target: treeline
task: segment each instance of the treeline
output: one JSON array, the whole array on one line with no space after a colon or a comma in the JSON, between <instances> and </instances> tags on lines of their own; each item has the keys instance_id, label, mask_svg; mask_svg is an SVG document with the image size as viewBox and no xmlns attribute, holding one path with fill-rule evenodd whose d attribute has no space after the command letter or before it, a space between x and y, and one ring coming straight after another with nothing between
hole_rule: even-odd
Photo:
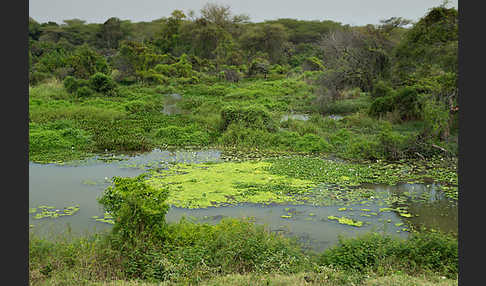
<instances>
[{"instance_id":1,"label":"treeline","mask_svg":"<svg viewBox=\"0 0 486 286\"><path fill-rule=\"evenodd\" d=\"M170 67L159 65L168 65L180 62L182 66L189 64L194 71L215 74L222 71L231 70L248 74L264 72L275 69L282 73L303 64L307 57L319 56L318 43L322 36L336 29L343 29L347 27L333 21L304 21L289 19L282 19L251 24L247 15L233 15L229 7L212 4L208 4L200 10L201 16L195 17L193 13L186 14L179 10L174 10L169 17L147 22L134 23L110 17L104 24L87 24L80 19L66 20L60 25L53 22L39 23L30 17L29 22L29 68L29 76L31 84L37 83L53 75L61 79L68 75L86 78L99 71L108 74L114 74L119 81L127 81L164 82L159 75L174 74ZM178 70L174 67L181 76L190 76L187 72Z\"/></svg>"}]
</instances>

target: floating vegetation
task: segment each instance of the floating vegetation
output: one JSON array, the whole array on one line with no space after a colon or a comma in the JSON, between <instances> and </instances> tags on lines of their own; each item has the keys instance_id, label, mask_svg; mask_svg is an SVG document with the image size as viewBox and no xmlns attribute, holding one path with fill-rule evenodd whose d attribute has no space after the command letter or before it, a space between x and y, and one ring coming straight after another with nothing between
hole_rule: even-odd
<instances>
[{"instance_id":1,"label":"floating vegetation","mask_svg":"<svg viewBox=\"0 0 486 286\"><path fill-rule=\"evenodd\" d=\"M282 175L271 174L266 170L272 163L260 161L247 161L243 162L210 163L196 164L180 164L174 165L167 169L158 171L152 170L148 182L155 187L169 189L168 203L176 207L193 208L204 208L212 206L221 206L247 202L252 203L301 203L306 200L305 196L315 185L312 181L292 178Z\"/></svg>"},{"instance_id":2,"label":"floating vegetation","mask_svg":"<svg viewBox=\"0 0 486 286\"><path fill-rule=\"evenodd\" d=\"M52 206L48 206L42 205L35 208L31 208L29 211L30 214L35 214L33 219L52 218L58 218L58 217L74 215L74 214L80 210L79 205L73 206L68 206L61 210L59 209L54 209L56 208Z\"/></svg>"},{"instance_id":3,"label":"floating vegetation","mask_svg":"<svg viewBox=\"0 0 486 286\"><path fill-rule=\"evenodd\" d=\"M115 224L113 216L110 213L106 212L105 212L103 216L103 218L101 218L98 216L92 216L91 218L98 222L106 223L111 224Z\"/></svg>"},{"instance_id":4,"label":"floating vegetation","mask_svg":"<svg viewBox=\"0 0 486 286\"><path fill-rule=\"evenodd\" d=\"M363 223L362 221L356 221L352 219L346 217L342 217L328 216L328 219L331 220L336 220L341 224L342 224L353 226L360 227L364 224Z\"/></svg>"}]
</instances>

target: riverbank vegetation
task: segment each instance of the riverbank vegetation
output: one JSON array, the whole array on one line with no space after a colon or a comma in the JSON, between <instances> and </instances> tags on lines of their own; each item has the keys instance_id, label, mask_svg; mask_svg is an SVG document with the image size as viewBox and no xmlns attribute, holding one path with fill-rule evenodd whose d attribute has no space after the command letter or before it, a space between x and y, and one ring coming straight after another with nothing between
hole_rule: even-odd
<instances>
[{"instance_id":1,"label":"riverbank vegetation","mask_svg":"<svg viewBox=\"0 0 486 286\"><path fill-rule=\"evenodd\" d=\"M29 241L29 279L33 285L109 285L147 285L151 283L221 285L310 285L456 285L458 272L457 236L434 231L414 231L406 241L377 232L361 237L342 239L339 244L321 253L303 251L295 240L271 232L249 220L224 220L217 225L197 224L185 220L172 224L165 223L165 214L170 206L197 208L245 202L260 203L301 202L322 205L331 197L350 202L370 199L371 195L360 186L367 183L395 185L399 182L436 182L450 200L458 201L457 163L458 151L457 10L444 5L432 8L416 23L397 17L382 20L379 25L351 26L331 21L311 21L283 19L254 23L245 15L234 15L229 7L208 3L200 12L200 16L175 9L169 17L138 23L112 18L101 24L90 24L78 19L66 20L63 24L41 23L29 18L29 161L42 163L63 162L87 158L96 154L131 153L170 148L214 148L222 150L226 162L175 165L163 170L154 168L139 178L116 178L99 201L115 220L111 233L50 241L32 235ZM321 185L340 187L321 190L318 195L312 190Z\"/></svg>"}]
</instances>

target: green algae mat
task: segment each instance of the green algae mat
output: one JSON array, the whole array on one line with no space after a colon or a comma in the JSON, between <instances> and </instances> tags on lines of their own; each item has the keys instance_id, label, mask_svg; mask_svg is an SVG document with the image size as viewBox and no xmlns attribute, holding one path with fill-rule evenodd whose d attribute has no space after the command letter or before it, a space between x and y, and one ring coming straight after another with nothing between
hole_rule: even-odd
<instances>
[{"instance_id":1,"label":"green algae mat","mask_svg":"<svg viewBox=\"0 0 486 286\"><path fill-rule=\"evenodd\" d=\"M309 157L291 157L285 158L236 162L205 163L197 164L175 164L164 170L151 170L148 183L157 188L165 188L169 190L168 202L171 206L186 208L201 208L231 205L242 203L261 203L266 204L275 203L298 204L307 203L315 205L329 205L336 203L344 205L363 204L377 198L372 190L361 187L364 183L395 185L401 182L418 183L423 183L431 178L436 182L440 184L447 197L452 200L457 199L457 173L454 167L447 167L441 162L428 162L421 166L416 164L402 163L389 164L384 162L378 162L367 164L348 163ZM387 203L401 202L397 197L392 198L385 198ZM403 216L407 216L407 212L401 212Z\"/></svg>"},{"instance_id":2,"label":"green algae mat","mask_svg":"<svg viewBox=\"0 0 486 286\"><path fill-rule=\"evenodd\" d=\"M246 161L244 162L208 163L200 164L177 164L165 171L153 172L148 182L155 187L169 189L169 196L168 203L176 207L193 208L201 208L248 202L255 203L276 203L297 202L298 198L297 194L302 193L316 184L310 180L304 180L283 175L271 174L268 170L272 163L261 161Z\"/></svg>"}]
</instances>

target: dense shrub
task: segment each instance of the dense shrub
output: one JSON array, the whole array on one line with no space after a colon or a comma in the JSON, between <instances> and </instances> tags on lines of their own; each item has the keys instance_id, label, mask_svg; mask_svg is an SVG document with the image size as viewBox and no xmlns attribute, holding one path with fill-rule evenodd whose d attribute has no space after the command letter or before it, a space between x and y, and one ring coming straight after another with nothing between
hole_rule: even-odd
<instances>
[{"instance_id":1,"label":"dense shrub","mask_svg":"<svg viewBox=\"0 0 486 286\"><path fill-rule=\"evenodd\" d=\"M93 140L95 144L95 148L100 151L110 150L129 151L145 151L150 150L153 146L150 141L146 137L146 133L143 126L140 121L123 119L115 120L100 120L96 118L86 118L81 122L87 130L88 129L93 135Z\"/></svg>"},{"instance_id":2,"label":"dense shrub","mask_svg":"<svg viewBox=\"0 0 486 286\"><path fill-rule=\"evenodd\" d=\"M97 92L102 93L106 95L114 95L115 93L116 84L113 79L109 76L105 74L98 72L97 72L89 78L89 84L90 88Z\"/></svg>"},{"instance_id":3,"label":"dense shrub","mask_svg":"<svg viewBox=\"0 0 486 286\"><path fill-rule=\"evenodd\" d=\"M94 91L90 88L87 86L82 86L76 90L76 97L82 98L89 97L94 94Z\"/></svg>"},{"instance_id":4,"label":"dense shrub","mask_svg":"<svg viewBox=\"0 0 486 286\"><path fill-rule=\"evenodd\" d=\"M167 226L165 220L165 216L169 208L165 201L168 196L168 191L162 188L154 188L145 182L145 175L141 175L134 178L113 177L113 185L106 189L99 201L103 206L105 210L111 214L115 219L115 224L113 228L113 233L122 237L127 242L134 242L146 238L163 242L167 234Z\"/></svg>"},{"instance_id":5,"label":"dense shrub","mask_svg":"<svg viewBox=\"0 0 486 286\"><path fill-rule=\"evenodd\" d=\"M401 120L406 120L419 119L421 116L422 108L422 104L419 95L419 89L414 86L405 86L400 88L397 92L390 95L376 98L371 105L369 109L369 115L377 117L384 116L386 113L395 111L396 110L400 116Z\"/></svg>"},{"instance_id":6,"label":"dense shrub","mask_svg":"<svg viewBox=\"0 0 486 286\"><path fill-rule=\"evenodd\" d=\"M413 273L420 271L431 271L452 278L456 278L458 273L458 248L457 239L445 234L429 232L414 233L409 240L403 240L386 235L371 233L360 237L352 238L340 238L338 245L324 251L320 258L321 265L331 265L348 270L354 270L361 271L370 270L375 271L392 267L395 271L399 269Z\"/></svg>"},{"instance_id":7,"label":"dense shrub","mask_svg":"<svg viewBox=\"0 0 486 286\"><path fill-rule=\"evenodd\" d=\"M393 160L397 160L403 158L406 154L406 150L409 145L409 140L408 136L403 135L398 132L391 130L391 127L387 127L382 130L378 135L378 139L381 147L383 156L387 159Z\"/></svg>"},{"instance_id":8,"label":"dense shrub","mask_svg":"<svg viewBox=\"0 0 486 286\"><path fill-rule=\"evenodd\" d=\"M422 110L422 105L419 99L419 91L414 87L407 86L400 89L394 98L396 99L394 103L395 107L399 112L403 120L407 120L416 119L420 118Z\"/></svg>"},{"instance_id":9,"label":"dense shrub","mask_svg":"<svg viewBox=\"0 0 486 286\"><path fill-rule=\"evenodd\" d=\"M265 59L261 58L255 58L251 63L248 70L248 76L264 75L265 77L268 75L270 67L270 63Z\"/></svg>"},{"instance_id":10,"label":"dense shrub","mask_svg":"<svg viewBox=\"0 0 486 286\"><path fill-rule=\"evenodd\" d=\"M74 93L79 87L78 81L72 76L68 76L64 79L63 84L65 89L70 93Z\"/></svg>"},{"instance_id":11,"label":"dense shrub","mask_svg":"<svg viewBox=\"0 0 486 286\"><path fill-rule=\"evenodd\" d=\"M392 112L395 108L395 98L392 96L387 96L383 97L379 97L374 100L370 106L369 111L369 115L372 116L379 117L384 115L388 112Z\"/></svg>"},{"instance_id":12,"label":"dense shrub","mask_svg":"<svg viewBox=\"0 0 486 286\"><path fill-rule=\"evenodd\" d=\"M393 91L393 88L386 82L382 80L378 80L373 86L373 88L371 92L371 96L374 98L383 97L392 95Z\"/></svg>"},{"instance_id":13,"label":"dense shrub","mask_svg":"<svg viewBox=\"0 0 486 286\"><path fill-rule=\"evenodd\" d=\"M347 114L354 113L360 110L364 110L370 107L370 102L369 97L363 96L358 98L337 100L321 105L319 111L324 114Z\"/></svg>"},{"instance_id":14,"label":"dense shrub","mask_svg":"<svg viewBox=\"0 0 486 286\"><path fill-rule=\"evenodd\" d=\"M239 107L231 105L228 105L221 110L221 114L222 122L221 130L225 131L231 123L238 123L248 127L262 129L269 131L276 131L276 124L272 118L267 110L261 106L257 105L253 105L246 107Z\"/></svg>"}]
</instances>

